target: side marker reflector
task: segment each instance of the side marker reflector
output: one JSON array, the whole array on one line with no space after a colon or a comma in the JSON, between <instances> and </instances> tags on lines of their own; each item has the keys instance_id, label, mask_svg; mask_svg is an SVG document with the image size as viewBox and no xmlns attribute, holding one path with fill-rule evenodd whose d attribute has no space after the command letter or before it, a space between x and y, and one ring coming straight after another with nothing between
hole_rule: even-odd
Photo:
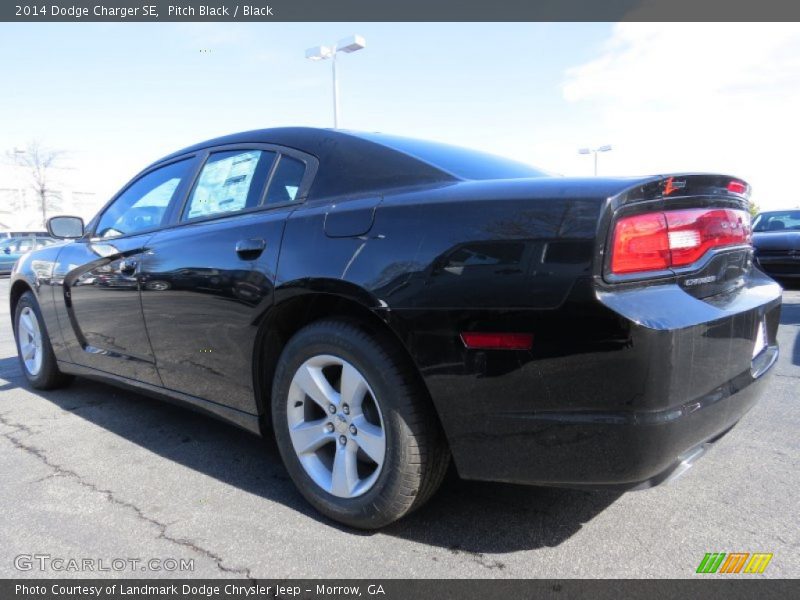
<instances>
[{"instance_id":1,"label":"side marker reflector","mask_svg":"<svg viewBox=\"0 0 800 600\"><path fill-rule=\"evenodd\" d=\"M471 349L523 350L531 350L533 339L533 335L528 333L511 333L477 332L462 332L461 338L466 348Z\"/></svg>"}]
</instances>

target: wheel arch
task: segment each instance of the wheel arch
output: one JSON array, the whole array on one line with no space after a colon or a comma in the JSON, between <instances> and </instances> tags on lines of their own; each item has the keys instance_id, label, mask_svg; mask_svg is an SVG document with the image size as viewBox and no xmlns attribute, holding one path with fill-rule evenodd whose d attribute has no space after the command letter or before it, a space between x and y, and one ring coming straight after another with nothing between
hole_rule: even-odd
<instances>
[{"instance_id":1,"label":"wheel arch","mask_svg":"<svg viewBox=\"0 0 800 600\"><path fill-rule=\"evenodd\" d=\"M10 313L12 321L12 327L16 329L15 316L16 308L20 298L27 291L33 292L33 289L29 283L24 279L20 278L13 282L9 291L9 299Z\"/></svg>"},{"instance_id":2,"label":"wheel arch","mask_svg":"<svg viewBox=\"0 0 800 600\"><path fill-rule=\"evenodd\" d=\"M426 384L403 339L403 334L391 322L390 311L365 303L370 296L365 290L354 292L352 283L335 291L328 286L309 286L302 290L295 288L289 294L278 294L279 299L260 319L254 345L252 368L254 391L262 433L269 432L270 424L272 382L279 358L285 346L294 334L315 321L331 318L339 318L355 322L372 333L381 336L400 351L402 356L411 365L420 385L442 425Z\"/></svg>"}]
</instances>

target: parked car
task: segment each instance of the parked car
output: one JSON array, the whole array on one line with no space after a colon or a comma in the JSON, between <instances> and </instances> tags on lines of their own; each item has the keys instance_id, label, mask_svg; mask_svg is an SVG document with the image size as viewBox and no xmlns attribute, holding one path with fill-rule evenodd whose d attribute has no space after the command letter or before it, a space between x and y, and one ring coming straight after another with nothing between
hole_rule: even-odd
<instances>
[{"instance_id":1,"label":"parked car","mask_svg":"<svg viewBox=\"0 0 800 600\"><path fill-rule=\"evenodd\" d=\"M754 221L754 230L753 241L755 249L755 259L760 268L773 277L780 280L795 280L800 279L800 209L793 210L771 211L759 213Z\"/></svg>"},{"instance_id":2,"label":"parked car","mask_svg":"<svg viewBox=\"0 0 800 600\"><path fill-rule=\"evenodd\" d=\"M14 265L21 256L33 249L40 248L55 242L53 238L48 235L43 236L11 237L0 240L0 274L6 274L10 273Z\"/></svg>"},{"instance_id":3,"label":"parked car","mask_svg":"<svg viewBox=\"0 0 800 600\"><path fill-rule=\"evenodd\" d=\"M45 231L17 230L0 230L0 239L12 237L27 237L31 236L38 237L49 237L49 234Z\"/></svg>"},{"instance_id":4,"label":"parked car","mask_svg":"<svg viewBox=\"0 0 800 600\"><path fill-rule=\"evenodd\" d=\"M386 135L299 128L250 131L201 143L159 160L135 177L85 226L76 216L50 219L50 233L73 242L32 252L21 259L10 286L11 311L23 371L31 385L42 390L65 384L74 375L96 378L188 405L262 435L273 431L290 476L310 503L330 518L360 528L382 527L420 506L436 491L452 457L463 478L542 485L626 489L651 486L682 474L706 447L731 429L758 400L776 358L781 289L753 265L747 184L730 176L701 174L620 178L556 178L526 165L471 150Z\"/></svg>"}]
</instances>

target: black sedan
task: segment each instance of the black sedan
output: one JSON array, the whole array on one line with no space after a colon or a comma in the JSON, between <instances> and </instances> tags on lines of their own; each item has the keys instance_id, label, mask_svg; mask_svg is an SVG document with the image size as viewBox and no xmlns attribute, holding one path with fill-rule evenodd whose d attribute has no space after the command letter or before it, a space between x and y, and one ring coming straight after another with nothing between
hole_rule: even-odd
<instances>
[{"instance_id":1,"label":"black sedan","mask_svg":"<svg viewBox=\"0 0 800 600\"><path fill-rule=\"evenodd\" d=\"M549 176L533 167L470 150L386 135L299 128L251 131L201 143L158 160L134 178L86 226L74 216L50 219L51 234L71 241L29 253L17 265L10 285L11 312L22 368L31 385L42 390L65 384L74 374L100 379L198 409L258 434L274 433L288 472L306 498L325 515L354 527L383 527L423 504L437 489L452 459L463 478L544 485L626 489L651 486L679 475L756 403L776 359L781 287L753 266L747 183L729 176L700 174L627 178L566 178Z\"/></svg>"},{"instance_id":2,"label":"black sedan","mask_svg":"<svg viewBox=\"0 0 800 600\"><path fill-rule=\"evenodd\" d=\"M755 248L756 260L760 268L778 280L800 280L800 209L790 210L762 212L755 218L753 240Z\"/></svg>"}]
</instances>

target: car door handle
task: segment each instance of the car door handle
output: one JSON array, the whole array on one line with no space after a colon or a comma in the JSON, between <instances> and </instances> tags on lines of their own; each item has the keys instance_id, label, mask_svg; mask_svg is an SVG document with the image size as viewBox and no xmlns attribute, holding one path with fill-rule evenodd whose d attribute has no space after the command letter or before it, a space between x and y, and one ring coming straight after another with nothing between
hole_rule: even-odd
<instances>
[{"instance_id":1,"label":"car door handle","mask_svg":"<svg viewBox=\"0 0 800 600\"><path fill-rule=\"evenodd\" d=\"M260 238L256 239L246 239L238 241L236 245L236 252L242 260L252 260L258 258L266 247L266 241Z\"/></svg>"},{"instance_id":2,"label":"car door handle","mask_svg":"<svg viewBox=\"0 0 800 600\"><path fill-rule=\"evenodd\" d=\"M119 265L119 269L121 274L129 275L133 274L136 270L138 263L135 259L123 259Z\"/></svg>"}]
</instances>

